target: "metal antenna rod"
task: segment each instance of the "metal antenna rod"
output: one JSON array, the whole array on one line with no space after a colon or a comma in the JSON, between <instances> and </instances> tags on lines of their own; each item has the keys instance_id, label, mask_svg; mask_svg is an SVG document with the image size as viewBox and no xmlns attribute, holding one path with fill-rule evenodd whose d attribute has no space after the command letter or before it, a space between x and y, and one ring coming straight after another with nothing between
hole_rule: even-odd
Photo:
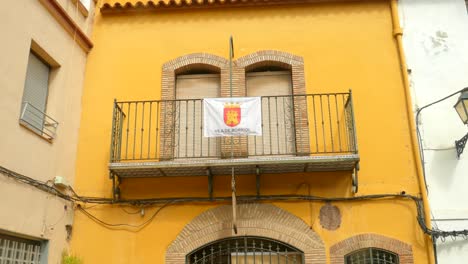
<instances>
[{"instance_id":1,"label":"metal antenna rod","mask_svg":"<svg viewBox=\"0 0 468 264\"><path fill-rule=\"evenodd\" d=\"M235 234L237 234L237 226L236 219L237 221L236 206L236 187L235 174L234 167L232 167L231 170L231 182L232 196L233 218L233 229ZM233 38L231 34L230 38L229 47L229 79L230 91L230 95L231 99L233 97L232 78L232 58L234 57ZM231 136L231 161L233 158L233 136Z\"/></svg>"}]
</instances>

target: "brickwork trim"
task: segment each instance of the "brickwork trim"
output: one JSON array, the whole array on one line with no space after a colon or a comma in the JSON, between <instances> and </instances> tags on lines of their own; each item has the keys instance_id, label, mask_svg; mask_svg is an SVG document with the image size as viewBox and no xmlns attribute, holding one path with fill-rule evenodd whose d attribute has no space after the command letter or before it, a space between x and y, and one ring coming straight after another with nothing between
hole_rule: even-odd
<instances>
[{"instance_id":1,"label":"brickwork trim","mask_svg":"<svg viewBox=\"0 0 468 264\"><path fill-rule=\"evenodd\" d=\"M344 264L344 260L345 256L355 251L366 248L373 247L382 249L393 252L399 256L400 264L414 264L413 255L411 244L410 245L398 240L381 235L367 233L369 234L362 234L354 236L342 241L337 243L330 248L330 264Z\"/></svg>"},{"instance_id":2,"label":"brickwork trim","mask_svg":"<svg viewBox=\"0 0 468 264\"><path fill-rule=\"evenodd\" d=\"M221 239L236 236L246 236L244 235L265 237L281 241L290 245L304 252L305 264L313 263L326 264L325 246L321 239L303 220L284 210L270 204L242 204L237 206L237 223L238 231L237 235L233 233L232 224L232 207L227 205L220 206L206 211L195 218L188 224L185 227L169 247L166 253L166 264L181 264L185 263L185 257L193 251L211 242Z\"/></svg>"},{"instance_id":3,"label":"brickwork trim","mask_svg":"<svg viewBox=\"0 0 468 264\"><path fill-rule=\"evenodd\" d=\"M304 61L302 57L282 51L272 50L261 50L239 58L233 62L232 92L234 97L241 97L246 95L245 78L245 72L259 66L279 66L291 70L292 86L292 95L301 95L306 93L304 67ZM162 69L162 89L161 100L170 100L175 99L175 79L177 75L192 68L202 68L212 70L220 73L220 97L228 97L230 93L229 66L229 60L213 54L205 53L194 53L182 56L164 63ZM295 97L293 103L296 151L297 155L308 155L310 151L309 129L308 126L307 103L305 97ZM176 113L174 102L169 102L161 105L161 114L166 118L160 122L161 136L160 160L169 160L173 158L175 141L174 138L174 127L175 121L174 116ZM232 153L235 157L247 157L248 153L247 141L247 137L239 137L234 139L235 143ZM231 147L230 138L225 138L221 141L220 148L222 158L231 158Z\"/></svg>"},{"instance_id":4,"label":"brickwork trim","mask_svg":"<svg viewBox=\"0 0 468 264\"><path fill-rule=\"evenodd\" d=\"M259 66L279 66L290 70L292 79L292 95L302 95L306 94L305 76L304 69L304 60L302 57L286 52L274 50L261 50L239 58L235 61L236 65L240 70L240 75L245 77L245 73ZM297 155L308 155L310 152L310 146L308 122L307 107L307 101L305 97L294 97L294 116L295 138ZM245 89L245 81L241 84L239 84L240 90Z\"/></svg>"},{"instance_id":5,"label":"brickwork trim","mask_svg":"<svg viewBox=\"0 0 468 264\"><path fill-rule=\"evenodd\" d=\"M289 53L281 51L275 50L262 50L247 55L239 58L236 61L237 66L240 67L249 69L249 67L258 63L269 61L273 62L282 63L285 65L295 66L304 64L304 61L302 57Z\"/></svg>"},{"instance_id":6,"label":"brickwork trim","mask_svg":"<svg viewBox=\"0 0 468 264\"><path fill-rule=\"evenodd\" d=\"M216 71L220 73L221 83L221 90L226 89L225 86L229 85L229 81L225 81L230 77L225 73L228 72L229 62L227 59L213 54L205 53L193 53L178 57L163 64L162 68L161 99L164 100L170 100L175 99L176 79L176 75L192 68L202 68ZM166 117L160 121L161 137L160 160L169 160L173 158L175 141L174 138L175 132L174 134L175 114L176 114L175 105L172 101L161 105L161 116Z\"/></svg>"}]
</instances>

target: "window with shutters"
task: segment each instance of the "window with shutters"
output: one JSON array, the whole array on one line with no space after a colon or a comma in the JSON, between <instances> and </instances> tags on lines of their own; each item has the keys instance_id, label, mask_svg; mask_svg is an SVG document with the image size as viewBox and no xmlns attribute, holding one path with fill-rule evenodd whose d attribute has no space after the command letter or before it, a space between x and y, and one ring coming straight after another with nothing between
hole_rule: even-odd
<instances>
[{"instance_id":1,"label":"window with shutters","mask_svg":"<svg viewBox=\"0 0 468 264\"><path fill-rule=\"evenodd\" d=\"M58 123L52 118L46 114L47 101L49 86L49 77L51 69L51 66L46 63L37 55L31 51L29 55L22 102L20 119L20 123L34 132L51 141L55 137L55 133Z\"/></svg>"},{"instance_id":2,"label":"window with shutters","mask_svg":"<svg viewBox=\"0 0 468 264\"><path fill-rule=\"evenodd\" d=\"M219 157L219 139L215 138L209 138L203 137L202 102L202 98L210 98L219 97L220 93L220 74L201 71L190 71L176 76L175 102L176 116L174 141L174 158L183 159L197 157Z\"/></svg>"},{"instance_id":3,"label":"window with shutters","mask_svg":"<svg viewBox=\"0 0 468 264\"><path fill-rule=\"evenodd\" d=\"M265 69L262 68L246 73L246 92L247 96L252 97L261 96L262 104L263 136L249 136L248 145L249 156L262 155L266 154L273 155L290 155L295 153L295 134L293 121L294 117L292 92L291 71L275 67L269 67Z\"/></svg>"},{"instance_id":4,"label":"window with shutters","mask_svg":"<svg viewBox=\"0 0 468 264\"><path fill-rule=\"evenodd\" d=\"M0 263L30 264L39 264L47 262L46 257L44 251L46 247L44 246L45 242L26 239L16 237L2 234L0 234Z\"/></svg>"}]
</instances>

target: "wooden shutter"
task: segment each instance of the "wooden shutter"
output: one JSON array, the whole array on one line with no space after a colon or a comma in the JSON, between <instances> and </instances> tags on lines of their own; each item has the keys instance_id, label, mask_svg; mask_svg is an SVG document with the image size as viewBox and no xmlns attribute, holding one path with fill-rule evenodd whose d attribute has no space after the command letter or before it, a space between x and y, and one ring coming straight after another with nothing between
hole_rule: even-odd
<instances>
[{"instance_id":1,"label":"wooden shutter","mask_svg":"<svg viewBox=\"0 0 468 264\"><path fill-rule=\"evenodd\" d=\"M31 52L29 56L26 77L23 98L22 114L21 119L28 123L32 128L41 132L44 124L46 105L48 92L48 86L50 67L42 61L34 54Z\"/></svg>"},{"instance_id":2,"label":"wooden shutter","mask_svg":"<svg viewBox=\"0 0 468 264\"><path fill-rule=\"evenodd\" d=\"M220 78L219 74L197 74L195 75L178 75L176 81L176 99L178 99L176 106L177 112L176 116L175 143L175 158L208 157L219 157L219 143L217 138L204 138L203 133L202 98L219 97L220 91Z\"/></svg>"},{"instance_id":3,"label":"wooden shutter","mask_svg":"<svg viewBox=\"0 0 468 264\"><path fill-rule=\"evenodd\" d=\"M288 71L274 71L270 72L262 72L246 73L246 80L247 96L275 96L273 97L262 97L262 114L263 132L261 137L250 136L248 141L249 155L267 155L271 154L278 155L290 155L295 153L294 124L293 120L294 118L291 93L292 95L291 73Z\"/></svg>"}]
</instances>

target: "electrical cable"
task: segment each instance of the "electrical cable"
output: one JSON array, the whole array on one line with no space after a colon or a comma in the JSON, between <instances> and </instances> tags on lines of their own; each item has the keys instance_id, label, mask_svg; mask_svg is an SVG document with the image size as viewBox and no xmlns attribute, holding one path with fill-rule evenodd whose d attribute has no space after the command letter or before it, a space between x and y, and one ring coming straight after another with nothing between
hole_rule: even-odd
<instances>
[{"instance_id":1,"label":"electrical cable","mask_svg":"<svg viewBox=\"0 0 468 264\"><path fill-rule=\"evenodd\" d=\"M142 228L152 221L162 209L169 205L189 203L196 203L229 202L233 197L186 197L164 198L137 199L119 200L114 200L110 198L92 197L86 197L80 196L70 187L73 196L68 195L63 193L59 190L44 183L12 171L0 166L0 173L8 177L18 181L32 186L43 191L57 196L65 200L77 203L77 209L93 220L107 227L121 227ZM348 197L325 197L305 195L274 195L262 196L250 195L237 197L239 202L268 201L299 201L336 202L345 202L369 200L394 199L410 199L415 203L417 214L417 222L424 233L431 236L436 239L441 238L441 241L445 241L445 238L450 237L454 238L461 237L468 240L468 230L460 230L448 231L436 230L426 227L421 197L402 193L400 194L378 194ZM132 205L136 206L162 204L149 219L138 225L122 224L114 224L108 223L89 213L79 202L84 203L116 205Z\"/></svg>"},{"instance_id":2,"label":"electrical cable","mask_svg":"<svg viewBox=\"0 0 468 264\"><path fill-rule=\"evenodd\" d=\"M421 132L419 128L419 117L422 111L430 106L431 106L446 100L456 95L465 91L468 91L468 87L465 87L465 88L446 96L445 97L433 102L423 106L416 111L416 118L415 123L416 121L416 133L418 140L419 153L421 157L421 161L422 165L424 180L424 185L426 188L426 190L429 194L429 191L427 187L426 172L426 164L424 158L424 152L421 134Z\"/></svg>"},{"instance_id":3,"label":"electrical cable","mask_svg":"<svg viewBox=\"0 0 468 264\"><path fill-rule=\"evenodd\" d=\"M468 91L468 87L464 88L451 94L433 102L425 105L417 110L415 119L418 144L421 160L425 187L427 192L429 193L427 182L425 162L424 150L445 150L454 149L454 147L448 148L442 148L438 149L432 148L424 148L423 145L419 121L420 115L423 110L435 104L439 103L456 95L463 92ZM437 262L435 241L436 241L438 237L444 238L440 241L444 242L446 237L452 234L456 234L456 236L463 236L463 238L468 237L468 230L454 231L440 231L436 223L434 227L438 230L428 229L425 225L421 225L421 223L424 224L425 222L418 211L418 221L421 227L425 233L431 235L433 240L434 251L436 262Z\"/></svg>"},{"instance_id":4,"label":"electrical cable","mask_svg":"<svg viewBox=\"0 0 468 264\"><path fill-rule=\"evenodd\" d=\"M445 97L428 104L425 105L417 110L415 119L417 136L418 142L418 146L420 154L423 172L424 180L425 187L427 192L429 193L427 185L426 172L425 165L424 152L422 138L421 133L419 127L419 118L422 111L423 110L433 105L443 101L465 91L468 91L468 87L466 87Z\"/></svg>"},{"instance_id":5,"label":"electrical cable","mask_svg":"<svg viewBox=\"0 0 468 264\"><path fill-rule=\"evenodd\" d=\"M104 221L93 215L86 210L86 209L82 208L80 204L77 205L77 209L90 218L96 222L107 227L128 227L133 228L140 229L144 227L151 222L152 222L157 215L162 209L171 204L172 203L166 203L158 208L152 215L152 216L143 222L137 225L127 224L112 224Z\"/></svg>"},{"instance_id":6,"label":"electrical cable","mask_svg":"<svg viewBox=\"0 0 468 264\"><path fill-rule=\"evenodd\" d=\"M137 209L137 210L133 212L127 211L124 207L120 207L120 209L124 211L126 213L132 215L136 214L140 214L141 213L141 209Z\"/></svg>"}]
</instances>

